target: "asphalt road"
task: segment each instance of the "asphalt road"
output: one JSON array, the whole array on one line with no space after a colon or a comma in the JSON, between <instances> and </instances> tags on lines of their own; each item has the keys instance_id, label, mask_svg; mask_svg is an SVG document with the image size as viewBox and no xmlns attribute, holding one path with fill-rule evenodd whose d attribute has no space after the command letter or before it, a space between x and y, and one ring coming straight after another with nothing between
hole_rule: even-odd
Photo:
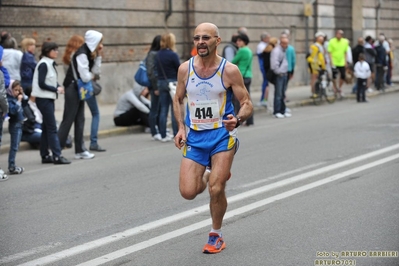
<instances>
[{"instance_id":1,"label":"asphalt road","mask_svg":"<svg viewBox=\"0 0 399 266\"><path fill-rule=\"evenodd\" d=\"M316 265L368 265L391 266L399 265L399 121L398 92L374 98L369 103L358 104L353 101L343 101L328 105L293 108L293 117L288 119L276 119L265 113L255 114L255 126L239 128L240 149L236 155L227 189L229 205L223 228L223 232L227 247L221 254L205 255L200 253L210 228L208 197L206 192L189 202L180 197L178 189L178 176L181 154L172 143L160 143L151 140L149 134L136 134L105 138L100 142L109 151L97 154L93 160L73 160L73 164L64 166L41 165L38 151L24 151L17 154L17 164L25 167L27 171L0 184L0 265ZM64 156L73 159L73 150L64 150ZM1 156L4 165L7 155Z\"/></svg>"}]
</instances>

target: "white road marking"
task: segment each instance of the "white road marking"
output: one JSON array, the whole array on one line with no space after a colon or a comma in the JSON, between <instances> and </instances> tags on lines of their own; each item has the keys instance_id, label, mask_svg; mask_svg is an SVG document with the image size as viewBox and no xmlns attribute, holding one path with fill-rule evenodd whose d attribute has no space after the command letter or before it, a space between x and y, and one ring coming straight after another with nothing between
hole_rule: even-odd
<instances>
[{"instance_id":1,"label":"white road marking","mask_svg":"<svg viewBox=\"0 0 399 266\"><path fill-rule=\"evenodd\" d=\"M310 169L315 168L321 165L325 164L325 162L320 162L318 163L312 164L308 166L302 167L294 170L279 174L275 176L270 177L252 182L253 183L248 183L241 186L243 188L254 186L267 182L271 180L279 179L279 178L290 175L300 172Z\"/></svg>"},{"instance_id":2,"label":"white road marking","mask_svg":"<svg viewBox=\"0 0 399 266\"><path fill-rule=\"evenodd\" d=\"M62 243L58 242L56 243L51 243L48 245L36 247L30 250L29 250L19 253L4 257L0 259L0 265L1 265L12 262L13 261L19 260L32 255L39 253L44 252L58 246L62 245Z\"/></svg>"},{"instance_id":3,"label":"white road marking","mask_svg":"<svg viewBox=\"0 0 399 266\"><path fill-rule=\"evenodd\" d=\"M20 265L21 266L44 265L58 261L69 257L74 256L105 245L157 228L198 214L204 212L209 211L209 205L208 204L155 221L108 236L89 242L43 257L37 259ZM247 198L287 185L333 170L364 160L389 152L399 148L399 143L385 148L362 155L348 160L324 167L280 181L242 193L228 198L228 202L231 203Z\"/></svg>"},{"instance_id":4,"label":"white road marking","mask_svg":"<svg viewBox=\"0 0 399 266\"><path fill-rule=\"evenodd\" d=\"M300 193L326 184L354 174L391 161L395 160L399 158L399 153L380 160L363 165L323 179L276 195L230 211L225 213L224 220L226 220L238 216L264 206ZM105 255L83 263L76 266L96 266L104 264L141 250L155 245L197 230L211 225L212 223L211 219L207 219L195 224L178 229L140 243L127 247Z\"/></svg>"}]
</instances>

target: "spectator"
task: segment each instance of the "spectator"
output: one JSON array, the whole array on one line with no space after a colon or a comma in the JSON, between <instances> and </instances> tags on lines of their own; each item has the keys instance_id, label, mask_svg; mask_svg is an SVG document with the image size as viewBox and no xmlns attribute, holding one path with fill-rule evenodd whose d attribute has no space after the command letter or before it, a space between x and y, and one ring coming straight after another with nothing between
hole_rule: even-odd
<instances>
[{"instance_id":1,"label":"spectator","mask_svg":"<svg viewBox=\"0 0 399 266\"><path fill-rule=\"evenodd\" d=\"M359 60L359 55L361 54L365 55L364 40L361 36L360 38L359 36L357 45L352 49L352 54L353 62L354 66ZM352 93L355 94L357 90L357 83L356 81L352 89Z\"/></svg>"},{"instance_id":2,"label":"spectator","mask_svg":"<svg viewBox=\"0 0 399 266\"><path fill-rule=\"evenodd\" d=\"M12 37L11 34L6 31L2 31L1 33L0 46L4 47L3 46L4 42L8 39Z\"/></svg>"},{"instance_id":3,"label":"spectator","mask_svg":"<svg viewBox=\"0 0 399 266\"><path fill-rule=\"evenodd\" d=\"M34 73L32 87L32 96L36 96L36 103L38 108L43 116L42 131L40 146L40 156L41 154L43 164L51 163L58 164L71 164L68 160L61 155L61 148L57 133L57 127L54 112L55 110L54 101L59 93L64 94L64 89L58 83L57 72L55 68L55 60L58 56L58 44L51 42L46 42L42 44L41 58L36 67ZM52 158L49 153L48 148L50 148L52 152Z\"/></svg>"},{"instance_id":4,"label":"spectator","mask_svg":"<svg viewBox=\"0 0 399 266\"><path fill-rule=\"evenodd\" d=\"M239 49L237 53L233 59L231 63L236 64L238 67L244 80L244 84L249 94L250 92L250 87L252 79L252 60L253 56L252 52L248 46L249 40L248 35L242 34L237 37L237 45ZM238 113L240 108L240 104L234 96L234 105L235 113ZM248 126L254 125L253 115L251 115L246 121L245 125Z\"/></svg>"},{"instance_id":5,"label":"spectator","mask_svg":"<svg viewBox=\"0 0 399 266\"><path fill-rule=\"evenodd\" d=\"M371 36L367 36L365 39L365 46L364 44L365 52L365 60L369 65L371 73L371 75L368 81L368 91L370 92L373 90L370 88L370 84L371 84L374 82L375 78L375 67L376 51L373 45L374 41Z\"/></svg>"},{"instance_id":6,"label":"spectator","mask_svg":"<svg viewBox=\"0 0 399 266\"><path fill-rule=\"evenodd\" d=\"M348 40L342 37L344 33L341 29L336 31L336 36L329 41L328 50L331 62L332 69L333 75L333 86L335 94L339 94L341 98L344 97L344 93L342 91L342 87L345 80L345 77L347 65L346 53L349 47ZM340 75L339 83L338 87L337 85L338 74Z\"/></svg>"},{"instance_id":7,"label":"spectator","mask_svg":"<svg viewBox=\"0 0 399 266\"><path fill-rule=\"evenodd\" d=\"M232 35L231 40L223 49L222 56L222 57L226 58L227 61L232 62L233 59L237 52L238 48L236 43L237 41L238 36L239 35L236 34Z\"/></svg>"},{"instance_id":8,"label":"spectator","mask_svg":"<svg viewBox=\"0 0 399 266\"><path fill-rule=\"evenodd\" d=\"M35 69L37 63L34 55L36 46L36 43L34 39L30 38L24 38L21 43L21 46L23 51L23 55L21 61L20 73L21 79L21 85L24 90L28 90L31 91L32 86L34 69Z\"/></svg>"},{"instance_id":9,"label":"spectator","mask_svg":"<svg viewBox=\"0 0 399 266\"><path fill-rule=\"evenodd\" d=\"M24 89L24 93L29 99L27 103L23 108L24 114L27 119L23 124L22 129L22 134L21 141L28 142L32 148L40 148L40 144L42 131L41 125L42 126L43 119L42 115L37 107L35 97L31 95L31 90L27 89Z\"/></svg>"},{"instance_id":10,"label":"spectator","mask_svg":"<svg viewBox=\"0 0 399 266\"><path fill-rule=\"evenodd\" d=\"M80 35L73 35L68 41L66 47L64 51L64 54L62 58L64 73L66 76L69 66L70 68L70 64L72 56L76 51L79 48L84 44L84 37ZM67 139L65 146L67 148L71 148L73 145L72 137L69 133ZM93 119L92 121L92 125L94 123Z\"/></svg>"},{"instance_id":11,"label":"spectator","mask_svg":"<svg viewBox=\"0 0 399 266\"><path fill-rule=\"evenodd\" d=\"M100 115L97 103L96 96L94 95L85 101L88 106L92 115L91 127L90 140L90 148L88 149L102 152L107 150L98 145L98 131L100 119ZM83 37L79 35L73 35L69 40L67 44L63 58L64 68L66 74L68 69L70 65L71 59L71 55L79 48L83 45L85 41ZM95 77L91 82L97 82L99 75L95 75Z\"/></svg>"},{"instance_id":12,"label":"spectator","mask_svg":"<svg viewBox=\"0 0 399 266\"><path fill-rule=\"evenodd\" d=\"M287 60L288 64L287 81L287 86L286 91L288 88L288 82L293 78L294 74L295 67L296 63L296 53L294 47L291 45L289 43L286 52ZM289 40L290 38L290 31L287 29L285 29L282 33L283 37L285 35ZM290 102L289 101L286 95L287 95L287 92L285 92L285 97L284 101L286 102ZM291 110L290 109L286 107L286 112L291 112Z\"/></svg>"},{"instance_id":13,"label":"spectator","mask_svg":"<svg viewBox=\"0 0 399 266\"><path fill-rule=\"evenodd\" d=\"M0 47L0 71L2 72L4 81L5 88L9 88L8 87L10 83L10 77L8 71L2 64L2 60L4 49L1 45Z\"/></svg>"},{"instance_id":14,"label":"spectator","mask_svg":"<svg viewBox=\"0 0 399 266\"><path fill-rule=\"evenodd\" d=\"M309 55L307 58L308 65L309 67L309 71L311 75L311 89L312 97L315 98L317 97L315 85L319 76L320 72L321 71L325 71L326 69L325 58L325 52L323 44L325 36L326 35L322 32L318 32L315 34L316 42L311 45L309 51Z\"/></svg>"},{"instance_id":15,"label":"spectator","mask_svg":"<svg viewBox=\"0 0 399 266\"><path fill-rule=\"evenodd\" d=\"M280 42L272 51L270 57L270 69L277 75L275 85L274 83L275 88L274 99L274 109L273 113L276 118L280 118L291 117L290 113L286 112L286 108L284 100L285 98L285 93L287 85L288 73L288 63L286 55L286 50L288 46L289 41L286 36L282 35L280 38Z\"/></svg>"},{"instance_id":16,"label":"spectator","mask_svg":"<svg viewBox=\"0 0 399 266\"><path fill-rule=\"evenodd\" d=\"M4 76L2 71L0 71L0 145L1 147L1 142L3 130L3 120L4 116L8 113L8 103L6 94L6 90L4 84ZM0 169L0 181L4 181L9 180L7 176L1 168ZM1 64L2 54L0 54L0 62ZM0 47L0 51L2 51L2 47Z\"/></svg>"},{"instance_id":17,"label":"spectator","mask_svg":"<svg viewBox=\"0 0 399 266\"><path fill-rule=\"evenodd\" d=\"M296 54L295 49L292 45L288 44L288 46L286 50L286 53L288 65L288 77L287 82L293 78L295 69L296 61ZM282 33L283 37L285 34L288 39L290 39L290 31L287 29L285 29Z\"/></svg>"},{"instance_id":18,"label":"spectator","mask_svg":"<svg viewBox=\"0 0 399 266\"><path fill-rule=\"evenodd\" d=\"M271 37L267 46L264 50L262 54L265 72L266 74L266 76L269 71L273 71L270 69L270 55L272 50L274 49L278 42L278 39L274 37ZM265 93L265 98L268 99L268 108L271 109L272 109L272 104L273 104L271 99L269 99L269 95L271 87L270 88L269 84L272 84L269 80L268 83Z\"/></svg>"},{"instance_id":19,"label":"spectator","mask_svg":"<svg viewBox=\"0 0 399 266\"><path fill-rule=\"evenodd\" d=\"M365 57L363 53L358 54L358 60L354 67L354 73L357 78L357 102L367 102L365 97L365 93L367 86L367 80L370 76L371 75L370 68L367 62L365 62Z\"/></svg>"},{"instance_id":20,"label":"spectator","mask_svg":"<svg viewBox=\"0 0 399 266\"><path fill-rule=\"evenodd\" d=\"M65 49L64 54L62 58L63 66L65 74L66 75L70 66L71 59L73 55L79 47L80 48L84 43L84 37L80 35L73 35L68 41L66 46Z\"/></svg>"},{"instance_id":21,"label":"spectator","mask_svg":"<svg viewBox=\"0 0 399 266\"><path fill-rule=\"evenodd\" d=\"M133 88L122 95L117 104L116 109L114 113L114 122L116 126L123 126L142 125L146 127L150 126L149 122L149 118L151 102L146 98L149 93L149 89L140 85L136 81Z\"/></svg>"},{"instance_id":22,"label":"spectator","mask_svg":"<svg viewBox=\"0 0 399 266\"><path fill-rule=\"evenodd\" d=\"M9 121L10 145L8 160L8 166L9 174L23 174L24 168L16 165L15 160L22 134L22 125L25 119L23 112L22 103L23 97L24 97L22 88L19 81L11 80L9 88L7 90L7 98L9 107L9 111L8 113L10 118Z\"/></svg>"},{"instance_id":23,"label":"spectator","mask_svg":"<svg viewBox=\"0 0 399 266\"><path fill-rule=\"evenodd\" d=\"M384 33L381 33L380 32L378 40L379 39L381 43L382 41L382 46L383 46L386 52L386 61L387 63L389 59L388 57L390 50L390 46Z\"/></svg>"},{"instance_id":24,"label":"spectator","mask_svg":"<svg viewBox=\"0 0 399 266\"><path fill-rule=\"evenodd\" d=\"M84 145L84 137L83 139L85 118L84 113L84 107L85 101L80 100L74 79L73 71L75 71L78 79L80 79L84 82L89 82L93 80L94 76L100 74L101 60L100 51L101 53L103 47L102 42L103 36L99 31L90 30L85 33L85 43L76 51L72 57L70 66L65 77L63 84L66 89L65 92L65 100L63 117L58 134L60 141L61 147L65 147L68 135L73 123L75 131L74 135L75 149L75 159L91 159L95 157L95 155L89 152ZM94 150L97 147L93 146Z\"/></svg>"},{"instance_id":25,"label":"spectator","mask_svg":"<svg viewBox=\"0 0 399 266\"><path fill-rule=\"evenodd\" d=\"M359 60L359 55L362 54L363 54L364 57L365 50L364 45L364 40L361 36L360 38L359 36L357 44L352 50L353 63L356 64Z\"/></svg>"},{"instance_id":26,"label":"spectator","mask_svg":"<svg viewBox=\"0 0 399 266\"><path fill-rule=\"evenodd\" d=\"M389 39L388 42L390 46L390 50L388 54L388 68L386 78L386 83L388 86L392 86L392 74L394 62L394 55L393 51L394 49L393 44L393 40L391 39Z\"/></svg>"},{"instance_id":27,"label":"spectator","mask_svg":"<svg viewBox=\"0 0 399 266\"><path fill-rule=\"evenodd\" d=\"M266 73L264 68L263 53L269 43L270 37L269 33L265 32L261 34L260 38L261 40L257 46L257 53L259 66L262 76L263 82L262 80L261 90L261 94L260 101L258 105L267 107L267 95L266 91L268 86L268 82L266 77Z\"/></svg>"},{"instance_id":28,"label":"spectator","mask_svg":"<svg viewBox=\"0 0 399 266\"><path fill-rule=\"evenodd\" d=\"M157 54L160 49L160 42L162 36L158 35L154 37L150 50L147 55L146 62L147 75L152 85L148 88L150 93L151 102L151 106L149 116L149 124L151 133L153 140L161 140L162 138L158 131L159 125L159 115L158 117L159 111L159 92L157 83L158 81L157 79L158 71L156 67L156 58ZM196 51L196 47L195 48Z\"/></svg>"},{"instance_id":29,"label":"spectator","mask_svg":"<svg viewBox=\"0 0 399 266\"><path fill-rule=\"evenodd\" d=\"M332 77L332 72L331 59L328 52L328 47L329 43L327 33L324 38L323 46L325 53L324 55L326 66L328 80L330 81Z\"/></svg>"},{"instance_id":30,"label":"spectator","mask_svg":"<svg viewBox=\"0 0 399 266\"><path fill-rule=\"evenodd\" d=\"M384 90L384 77L385 71L387 67L386 52L386 50L383 45L385 38L383 35L379 35L378 40L375 44L376 54L376 89L379 90Z\"/></svg>"},{"instance_id":31,"label":"spectator","mask_svg":"<svg viewBox=\"0 0 399 266\"><path fill-rule=\"evenodd\" d=\"M167 120L170 107L172 111L171 119L172 119L173 136L177 134L177 124L173 112L172 100L169 91L170 91L169 84L171 82L177 82L177 72L180 65L179 57L175 51L175 44L176 42L175 35L171 33L166 33L161 36L161 43L160 41L161 48L158 52L156 58L156 65L158 76L158 82L157 84L159 92L159 104L160 108L159 119L159 130L162 138L161 141L164 142L170 142L174 137L167 135ZM201 47L197 46L197 52Z\"/></svg>"},{"instance_id":32,"label":"spectator","mask_svg":"<svg viewBox=\"0 0 399 266\"><path fill-rule=\"evenodd\" d=\"M191 50L190 55L193 57L197 55L197 50L195 46L193 46Z\"/></svg>"},{"instance_id":33,"label":"spectator","mask_svg":"<svg viewBox=\"0 0 399 266\"><path fill-rule=\"evenodd\" d=\"M23 53L21 51L17 50L17 44L16 40L12 37L5 40L2 45L4 49L3 54L2 64L7 70L9 74L10 78L10 80L16 80L20 81L21 79L20 70Z\"/></svg>"}]
</instances>

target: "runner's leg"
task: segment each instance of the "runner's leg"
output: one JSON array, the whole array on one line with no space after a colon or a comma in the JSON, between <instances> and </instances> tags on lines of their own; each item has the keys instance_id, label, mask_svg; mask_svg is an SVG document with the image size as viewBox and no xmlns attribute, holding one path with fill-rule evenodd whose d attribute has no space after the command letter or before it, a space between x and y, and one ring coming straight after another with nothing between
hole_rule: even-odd
<instances>
[{"instance_id":1,"label":"runner's leg","mask_svg":"<svg viewBox=\"0 0 399 266\"><path fill-rule=\"evenodd\" d=\"M183 198L190 200L194 199L197 195L203 192L207 186L209 176L209 172L204 171L206 167L190 159L186 158L182 158L180 170L179 186L180 192Z\"/></svg>"},{"instance_id":2,"label":"runner's leg","mask_svg":"<svg viewBox=\"0 0 399 266\"><path fill-rule=\"evenodd\" d=\"M234 156L235 149L230 149L232 150L217 153L212 156L212 170L209 177L209 184L208 188L210 195L210 208L212 220L212 229L221 229L223 218L227 208L227 201L225 193L225 187L227 179L228 179Z\"/></svg>"}]
</instances>

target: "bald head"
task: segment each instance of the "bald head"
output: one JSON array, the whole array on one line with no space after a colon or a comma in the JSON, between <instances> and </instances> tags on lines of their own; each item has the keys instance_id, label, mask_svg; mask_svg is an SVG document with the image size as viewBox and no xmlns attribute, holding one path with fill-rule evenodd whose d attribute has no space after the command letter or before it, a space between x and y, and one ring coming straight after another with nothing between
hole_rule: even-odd
<instances>
[{"instance_id":1,"label":"bald head","mask_svg":"<svg viewBox=\"0 0 399 266\"><path fill-rule=\"evenodd\" d=\"M339 40L342 38L344 33L343 30L337 30L336 33L336 38Z\"/></svg>"},{"instance_id":2,"label":"bald head","mask_svg":"<svg viewBox=\"0 0 399 266\"><path fill-rule=\"evenodd\" d=\"M238 34L243 34L248 35L248 31L246 27L240 27L237 31Z\"/></svg>"},{"instance_id":3,"label":"bald head","mask_svg":"<svg viewBox=\"0 0 399 266\"><path fill-rule=\"evenodd\" d=\"M217 26L215 24L206 22L207 23L202 23L197 26L195 30L195 35L199 32L204 31L208 32L214 36L220 36L219 34L219 30Z\"/></svg>"},{"instance_id":4,"label":"bald head","mask_svg":"<svg viewBox=\"0 0 399 266\"><path fill-rule=\"evenodd\" d=\"M359 37L358 40L358 44L360 45L364 45L364 39L361 37Z\"/></svg>"},{"instance_id":5,"label":"bald head","mask_svg":"<svg viewBox=\"0 0 399 266\"><path fill-rule=\"evenodd\" d=\"M215 24L209 23L200 23L196 28L194 34L193 40L195 45L197 49L197 54L201 57L205 58L211 55L211 57L217 54L217 46L221 43L221 39L219 36L219 32L218 28Z\"/></svg>"}]
</instances>

